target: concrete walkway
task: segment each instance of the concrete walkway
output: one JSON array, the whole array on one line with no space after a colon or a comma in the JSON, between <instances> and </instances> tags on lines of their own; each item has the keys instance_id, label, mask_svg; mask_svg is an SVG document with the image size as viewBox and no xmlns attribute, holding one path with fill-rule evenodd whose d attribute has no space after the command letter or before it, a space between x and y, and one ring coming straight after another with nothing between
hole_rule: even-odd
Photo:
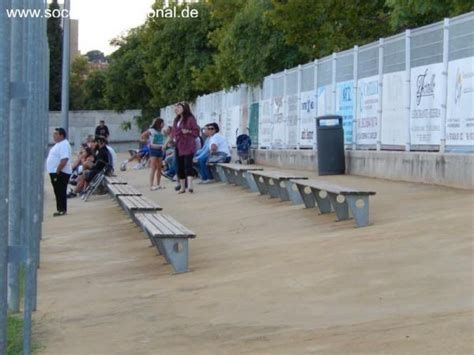
<instances>
[{"instance_id":1,"label":"concrete walkway","mask_svg":"<svg viewBox=\"0 0 474 355\"><path fill-rule=\"evenodd\" d=\"M190 242L190 273L173 276L171 268L149 245L143 234L108 196L94 196L87 204L78 199L70 201L69 215L52 219L53 205L51 190L47 185L46 210L39 282L39 298L35 336L41 344L41 354L345 354L468 354L473 352L474 291L473 286L473 228L474 192L428 185L404 183L350 176L328 177L323 179L372 189L378 192L371 200L370 215L373 225L365 228L354 228L354 221L334 222L334 215L317 215L316 210L284 203L225 184L196 185L194 194L176 195L171 182L166 181L167 190L150 192L147 187L148 170L123 172L121 176L163 206L165 211L197 233L198 237Z\"/></svg>"}]
</instances>

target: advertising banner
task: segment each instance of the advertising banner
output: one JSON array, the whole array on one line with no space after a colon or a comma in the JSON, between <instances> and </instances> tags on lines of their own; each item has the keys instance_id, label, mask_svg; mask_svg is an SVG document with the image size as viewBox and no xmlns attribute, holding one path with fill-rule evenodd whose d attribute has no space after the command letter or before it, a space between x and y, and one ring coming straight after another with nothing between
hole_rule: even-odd
<instances>
[{"instance_id":1,"label":"advertising banner","mask_svg":"<svg viewBox=\"0 0 474 355\"><path fill-rule=\"evenodd\" d=\"M404 105L405 89L405 71L400 71L383 75L383 93L382 130L382 144L391 145L404 145L407 141L406 134L405 103Z\"/></svg>"},{"instance_id":2,"label":"advertising banner","mask_svg":"<svg viewBox=\"0 0 474 355\"><path fill-rule=\"evenodd\" d=\"M274 148L279 149L283 148L285 141L285 133L284 110L284 97L282 96L272 98L273 111L272 114L272 131L271 135L272 139L271 147Z\"/></svg>"},{"instance_id":3,"label":"advertising banner","mask_svg":"<svg viewBox=\"0 0 474 355\"><path fill-rule=\"evenodd\" d=\"M271 114L271 100L262 100L259 109L259 128L258 133L259 139L259 143L261 147L268 148L271 146L272 129Z\"/></svg>"},{"instance_id":4,"label":"advertising banner","mask_svg":"<svg viewBox=\"0 0 474 355\"><path fill-rule=\"evenodd\" d=\"M291 95L286 97L286 105L287 109L286 114L287 120L286 118L287 132L286 143L287 147L296 147L298 142L298 125L297 127L298 121L298 95Z\"/></svg>"},{"instance_id":5,"label":"advertising banner","mask_svg":"<svg viewBox=\"0 0 474 355\"><path fill-rule=\"evenodd\" d=\"M322 86L317 88L317 116L330 115L334 114L335 113L333 107L333 100L332 85L325 85L327 86Z\"/></svg>"},{"instance_id":6,"label":"advertising banner","mask_svg":"<svg viewBox=\"0 0 474 355\"><path fill-rule=\"evenodd\" d=\"M252 146L258 146L259 118L259 104L258 102L250 105L249 110L249 134L252 144Z\"/></svg>"},{"instance_id":7,"label":"advertising banner","mask_svg":"<svg viewBox=\"0 0 474 355\"><path fill-rule=\"evenodd\" d=\"M447 108L446 131L446 144L456 146L474 145L474 57L469 58L465 58L453 61L449 63L448 76L448 95Z\"/></svg>"},{"instance_id":8,"label":"advertising banner","mask_svg":"<svg viewBox=\"0 0 474 355\"><path fill-rule=\"evenodd\" d=\"M240 134L240 125L241 107L240 105L233 106L230 108L231 122L230 135L228 139L229 144L233 147L237 146L236 145L236 139L238 134Z\"/></svg>"},{"instance_id":9,"label":"advertising banner","mask_svg":"<svg viewBox=\"0 0 474 355\"><path fill-rule=\"evenodd\" d=\"M353 118L354 97L353 80L337 83L336 114L343 117L344 143L347 144L352 144Z\"/></svg>"},{"instance_id":10,"label":"advertising banner","mask_svg":"<svg viewBox=\"0 0 474 355\"><path fill-rule=\"evenodd\" d=\"M313 147L316 137L316 123L315 119L317 114L316 111L316 93L317 92L313 91L300 92L300 106L299 104L300 116L299 143L301 147Z\"/></svg>"},{"instance_id":11,"label":"advertising banner","mask_svg":"<svg viewBox=\"0 0 474 355\"><path fill-rule=\"evenodd\" d=\"M442 62L436 64L426 65L411 69L411 115L410 120L411 144L418 145L439 145L441 137L441 107L443 102L442 95L442 87L441 83L442 77Z\"/></svg>"},{"instance_id":12,"label":"advertising banner","mask_svg":"<svg viewBox=\"0 0 474 355\"><path fill-rule=\"evenodd\" d=\"M380 99L378 82L379 78L378 75L361 79L358 82L358 106L357 135L356 140L357 144L375 145L377 141L378 131L378 115L379 99Z\"/></svg>"}]
</instances>

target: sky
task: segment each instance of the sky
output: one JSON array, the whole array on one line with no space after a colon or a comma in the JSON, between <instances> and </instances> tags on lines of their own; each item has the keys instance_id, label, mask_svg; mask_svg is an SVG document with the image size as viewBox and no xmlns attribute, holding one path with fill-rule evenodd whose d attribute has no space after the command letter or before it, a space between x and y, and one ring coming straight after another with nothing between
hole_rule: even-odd
<instances>
[{"instance_id":1,"label":"sky","mask_svg":"<svg viewBox=\"0 0 474 355\"><path fill-rule=\"evenodd\" d=\"M110 40L120 35L125 33L128 29L139 26L145 22L148 13L155 0L71 0L71 19L79 19L79 51L84 54L91 50L100 50L107 55L114 51L114 47L109 45ZM59 3L64 2L60 0Z\"/></svg>"}]
</instances>

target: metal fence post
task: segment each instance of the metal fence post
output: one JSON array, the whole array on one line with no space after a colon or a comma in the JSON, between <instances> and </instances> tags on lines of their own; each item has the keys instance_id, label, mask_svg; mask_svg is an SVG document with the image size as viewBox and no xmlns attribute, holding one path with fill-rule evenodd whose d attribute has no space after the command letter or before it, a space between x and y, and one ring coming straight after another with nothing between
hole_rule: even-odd
<instances>
[{"instance_id":1,"label":"metal fence post","mask_svg":"<svg viewBox=\"0 0 474 355\"><path fill-rule=\"evenodd\" d=\"M0 152L0 256L0 354L6 353L7 319L7 314L8 304L7 297L8 281L8 217L9 208L8 203L9 181L9 126L10 104L10 40L11 22L6 14L6 10L11 8L11 0L0 0L0 91L3 95L0 95L0 140L3 146Z\"/></svg>"},{"instance_id":2,"label":"metal fence post","mask_svg":"<svg viewBox=\"0 0 474 355\"><path fill-rule=\"evenodd\" d=\"M62 72L62 83L61 104L61 108L62 126L69 134L69 85L70 63L70 19L68 14L68 18L63 18L63 25L64 29L63 34ZM64 10L70 11L70 0L64 0Z\"/></svg>"},{"instance_id":3,"label":"metal fence post","mask_svg":"<svg viewBox=\"0 0 474 355\"><path fill-rule=\"evenodd\" d=\"M450 26L449 18L444 18L443 35L443 56L442 89L442 98L443 102L441 106L441 130L440 149L440 153L444 153L446 148L446 129L447 107L447 100L448 78L448 73L449 67L448 63L449 55L449 24Z\"/></svg>"},{"instance_id":4,"label":"metal fence post","mask_svg":"<svg viewBox=\"0 0 474 355\"><path fill-rule=\"evenodd\" d=\"M407 29L405 32L405 95L404 99L405 103L405 114L406 134L406 138L405 151L410 151L411 147L411 30Z\"/></svg>"},{"instance_id":5,"label":"metal fence post","mask_svg":"<svg viewBox=\"0 0 474 355\"><path fill-rule=\"evenodd\" d=\"M297 79L297 103L298 107L297 112L297 134L296 149L299 150L300 148L301 128L301 97L300 99L301 92L302 72L302 66L298 64Z\"/></svg>"},{"instance_id":6,"label":"metal fence post","mask_svg":"<svg viewBox=\"0 0 474 355\"><path fill-rule=\"evenodd\" d=\"M33 231L32 218L33 200L35 188L34 175L35 165L35 159L32 154L33 142L33 138L36 133L34 119L36 112L35 72L34 63L36 54L34 50L36 45L34 38L35 28L35 19L28 17L25 22L26 28L24 39L25 47L25 62L24 69L26 73L25 81L28 87L28 103L26 109L26 114L23 121L23 132L25 140L23 145L24 149L24 155L29 164L25 164L23 183L30 186L29 192L23 195L25 205L24 208L25 219L24 228L24 246L26 253L26 258L24 262L25 275L24 286L23 335L23 352L25 355L30 354L31 325L32 321L32 284L33 280L32 271L32 237ZM35 8L32 0L26 0L27 8L31 9Z\"/></svg>"},{"instance_id":7,"label":"metal fence post","mask_svg":"<svg viewBox=\"0 0 474 355\"><path fill-rule=\"evenodd\" d=\"M315 110L316 118L318 115L318 104L319 100L318 83L318 59L314 59L314 80L315 100ZM314 126L315 128L313 142L313 150L316 151L317 149L317 144L316 140L317 135L316 128L316 120Z\"/></svg>"},{"instance_id":8,"label":"metal fence post","mask_svg":"<svg viewBox=\"0 0 474 355\"><path fill-rule=\"evenodd\" d=\"M288 133L289 129L288 124L289 124L288 115L288 74L287 69L284 69L284 74L283 78L284 82L283 93L282 103L283 107L283 115L284 137L284 141L282 145L282 149L287 149L288 145Z\"/></svg>"},{"instance_id":9,"label":"metal fence post","mask_svg":"<svg viewBox=\"0 0 474 355\"><path fill-rule=\"evenodd\" d=\"M21 255L23 251L21 244L20 228L21 224L20 218L21 204L22 177L21 154L21 123L24 118L26 97L27 93L26 86L23 80L22 70L23 58L23 26L21 18L13 18L12 22L11 41L12 45L11 52L11 86L10 125L10 147L9 151L10 155L9 159L10 167L9 202L9 238L10 250L15 250L10 259L8 278L8 295L9 309L13 312L19 312L19 264L22 258ZM12 0L13 8L18 9L23 8L24 0Z\"/></svg>"},{"instance_id":10,"label":"metal fence post","mask_svg":"<svg viewBox=\"0 0 474 355\"><path fill-rule=\"evenodd\" d=\"M353 66L353 86L354 90L353 97L354 97L353 104L353 120L352 124L353 128L352 137L352 149L355 150L357 149L357 133L358 111L358 64L359 48L356 44L354 47Z\"/></svg>"},{"instance_id":11,"label":"metal fence post","mask_svg":"<svg viewBox=\"0 0 474 355\"><path fill-rule=\"evenodd\" d=\"M383 103L383 72L384 50L384 39L380 37L379 42L379 49L378 53L379 57L378 63L379 61L378 72L379 76L378 83L378 93L379 97L378 104L378 116L377 120L378 124L378 128L376 145L377 152L381 150L382 140L382 125Z\"/></svg>"},{"instance_id":12,"label":"metal fence post","mask_svg":"<svg viewBox=\"0 0 474 355\"><path fill-rule=\"evenodd\" d=\"M273 123L272 125L270 137L270 149L273 149L273 131L274 133L273 127L274 121L273 108L273 104L274 84L274 77L273 72L270 76L270 122Z\"/></svg>"},{"instance_id":13,"label":"metal fence post","mask_svg":"<svg viewBox=\"0 0 474 355\"><path fill-rule=\"evenodd\" d=\"M337 53L333 53L332 56L332 109L334 113L334 115L337 111L336 104L337 106L337 85L336 81L337 67Z\"/></svg>"}]
</instances>

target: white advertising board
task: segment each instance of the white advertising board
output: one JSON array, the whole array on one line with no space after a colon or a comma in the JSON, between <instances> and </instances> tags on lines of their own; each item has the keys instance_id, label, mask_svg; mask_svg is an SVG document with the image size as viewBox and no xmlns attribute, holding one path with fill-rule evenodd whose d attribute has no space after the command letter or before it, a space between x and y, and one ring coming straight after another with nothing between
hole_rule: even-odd
<instances>
[{"instance_id":1,"label":"white advertising board","mask_svg":"<svg viewBox=\"0 0 474 355\"><path fill-rule=\"evenodd\" d=\"M382 117L382 144L391 145L405 145L407 142L405 111L404 107L407 105L404 103L405 97L405 71L400 71L383 75L383 97L382 102L383 106Z\"/></svg>"},{"instance_id":2,"label":"white advertising board","mask_svg":"<svg viewBox=\"0 0 474 355\"><path fill-rule=\"evenodd\" d=\"M258 138L260 147L269 148L271 145L271 131L272 125L271 118L271 100L262 100L259 109L259 123Z\"/></svg>"},{"instance_id":3,"label":"white advertising board","mask_svg":"<svg viewBox=\"0 0 474 355\"><path fill-rule=\"evenodd\" d=\"M298 142L298 95L290 95L286 97L286 125L287 129L286 146L289 147L296 147Z\"/></svg>"},{"instance_id":4,"label":"white advertising board","mask_svg":"<svg viewBox=\"0 0 474 355\"><path fill-rule=\"evenodd\" d=\"M236 139L238 134L240 134L240 122L241 106L239 105L237 106L232 106L230 109L231 122L230 135L228 138L228 142L230 146L235 147L236 145Z\"/></svg>"},{"instance_id":5,"label":"white advertising board","mask_svg":"<svg viewBox=\"0 0 474 355\"><path fill-rule=\"evenodd\" d=\"M285 141L285 133L284 110L284 97L282 96L272 98L273 113L272 111L272 142L271 144L272 148L280 149L284 147Z\"/></svg>"},{"instance_id":6,"label":"white advertising board","mask_svg":"<svg viewBox=\"0 0 474 355\"><path fill-rule=\"evenodd\" d=\"M379 78L377 74L376 76L360 79L358 82L358 106L357 104L358 111L356 140L357 144L374 145L377 143L378 129L378 109L380 96L378 82Z\"/></svg>"},{"instance_id":7,"label":"white advertising board","mask_svg":"<svg viewBox=\"0 0 474 355\"><path fill-rule=\"evenodd\" d=\"M344 144L351 144L353 137L353 115L354 95L353 80L337 83L336 112L336 114L342 116L343 118Z\"/></svg>"},{"instance_id":8,"label":"white advertising board","mask_svg":"<svg viewBox=\"0 0 474 355\"><path fill-rule=\"evenodd\" d=\"M322 86L317 88L317 116L329 115L335 113L333 107L333 100L332 85L325 85L327 86Z\"/></svg>"},{"instance_id":9,"label":"white advertising board","mask_svg":"<svg viewBox=\"0 0 474 355\"><path fill-rule=\"evenodd\" d=\"M298 137L300 146L305 147L313 147L316 139L316 124L315 120L316 116L316 93L317 92L313 91L300 92L300 102L299 106L300 114L300 122L299 137Z\"/></svg>"},{"instance_id":10,"label":"white advertising board","mask_svg":"<svg viewBox=\"0 0 474 355\"><path fill-rule=\"evenodd\" d=\"M441 80L442 80L442 63L428 65L417 67L411 69L411 107L410 128L411 144L416 145L436 145L440 143L441 135L441 111L443 100Z\"/></svg>"},{"instance_id":11,"label":"white advertising board","mask_svg":"<svg viewBox=\"0 0 474 355\"><path fill-rule=\"evenodd\" d=\"M474 145L474 58L470 57L453 61L449 63L448 72L448 92L446 128L446 145L461 146Z\"/></svg>"}]
</instances>

